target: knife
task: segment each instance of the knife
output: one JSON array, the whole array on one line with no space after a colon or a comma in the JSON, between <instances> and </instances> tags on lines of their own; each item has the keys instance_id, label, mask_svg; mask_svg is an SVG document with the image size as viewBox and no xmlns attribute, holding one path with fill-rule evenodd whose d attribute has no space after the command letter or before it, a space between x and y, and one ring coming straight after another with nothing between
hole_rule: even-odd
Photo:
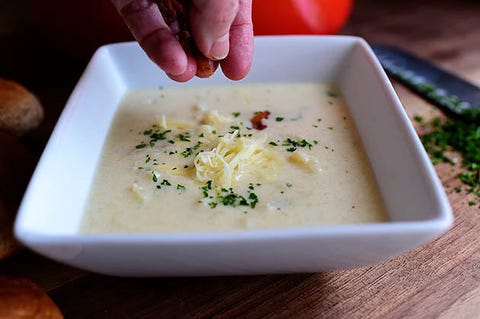
<instances>
[{"instance_id":1,"label":"knife","mask_svg":"<svg viewBox=\"0 0 480 319\"><path fill-rule=\"evenodd\" d=\"M391 46L379 45L373 45L371 46L388 75L394 78L425 99L437 106L449 116L468 121L480 121L480 88L456 75L412 54Z\"/></svg>"}]
</instances>

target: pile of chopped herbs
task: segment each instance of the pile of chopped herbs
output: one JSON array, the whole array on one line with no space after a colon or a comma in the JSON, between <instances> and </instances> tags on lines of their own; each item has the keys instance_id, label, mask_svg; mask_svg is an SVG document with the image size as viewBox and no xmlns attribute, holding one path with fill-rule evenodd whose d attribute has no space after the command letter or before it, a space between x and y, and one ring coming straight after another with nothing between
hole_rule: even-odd
<instances>
[{"instance_id":1,"label":"pile of chopped herbs","mask_svg":"<svg viewBox=\"0 0 480 319\"><path fill-rule=\"evenodd\" d=\"M463 171L456 176L466 187L466 192L476 195L480 200L480 122L473 122L457 121L450 119L435 118L426 124L421 116L414 116L416 121L429 129L429 132L421 136L422 143L429 154L433 164L444 162L452 164L456 164L454 158L449 155L449 152L455 152L462 156L461 164ZM459 187L455 189L459 192L463 189ZM468 203L474 205L477 203L472 201Z\"/></svg>"}]
</instances>

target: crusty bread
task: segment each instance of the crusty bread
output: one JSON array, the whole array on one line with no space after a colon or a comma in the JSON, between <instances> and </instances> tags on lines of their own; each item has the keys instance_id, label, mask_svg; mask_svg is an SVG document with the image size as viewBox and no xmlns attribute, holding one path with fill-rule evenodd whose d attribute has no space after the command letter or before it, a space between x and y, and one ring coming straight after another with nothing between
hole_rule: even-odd
<instances>
[{"instance_id":1,"label":"crusty bread","mask_svg":"<svg viewBox=\"0 0 480 319\"><path fill-rule=\"evenodd\" d=\"M15 278L0 276L0 318L21 319L33 318L44 319L58 319L63 318L63 316L56 304L51 299L42 289L26 279L20 278Z\"/></svg>"},{"instance_id":2,"label":"crusty bread","mask_svg":"<svg viewBox=\"0 0 480 319\"><path fill-rule=\"evenodd\" d=\"M8 132L17 136L20 136L37 127L41 122L44 116L44 111L37 97L21 85L13 81L6 80L0 78L0 131Z\"/></svg>"}]
</instances>

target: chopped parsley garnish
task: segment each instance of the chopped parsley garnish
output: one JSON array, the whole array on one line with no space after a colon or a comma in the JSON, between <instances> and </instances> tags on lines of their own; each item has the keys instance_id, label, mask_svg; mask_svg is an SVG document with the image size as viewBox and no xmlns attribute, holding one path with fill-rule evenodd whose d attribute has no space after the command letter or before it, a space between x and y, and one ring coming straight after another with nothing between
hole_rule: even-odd
<instances>
[{"instance_id":1,"label":"chopped parsley garnish","mask_svg":"<svg viewBox=\"0 0 480 319\"><path fill-rule=\"evenodd\" d=\"M185 134L178 134L178 137L180 141L184 141L189 142L190 140L190 133L186 132Z\"/></svg>"},{"instance_id":2,"label":"chopped parsley garnish","mask_svg":"<svg viewBox=\"0 0 480 319\"><path fill-rule=\"evenodd\" d=\"M235 118L240 116L241 113L239 112L233 112L232 114Z\"/></svg>"},{"instance_id":3,"label":"chopped parsley garnish","mask_svg":"<svg viewBox=\"0 0 480 319\"><path fill-rule=\"evenodd\" d=\"M184 191L186 189L185 186L181 185L182 184L177 184L176 189L179 190Z\"/></svg>"},{"instance_id":4,"label":"chopped parsley garnish","mask_svg":"<svg viewBox=\"0 0 480 319\"><path fill-rule=\"evenodd\" d=\"M327 94L328 97L337 97L337 93L336 93L331 90L327 90L326 94Z\"/></svg>"},{"instance_id":5,"label":"chopped parsley garnish","mask_svg":"<svg viewBox=\"0 0 480 319\"><path fill-rule=\"evenodd\" d=\"M443 120L437 117L426 123L418 115L414 119L425 127L429 129L429 132L421 136L421 140L433 164L444 162L446 163L455 164L457 160L448 153L452 151L456 152L461 156L462 160L460 164L464 171L458 174L457 178L467 186L466 191L475 195L480 198L480 126L478 123L449 120Z\"/></svg>"},{"instance_id":6,"label":"chopped parsley garnish","mask_svg":"<svg viewBox=\"0 0 480 319\"><path fill-rule=\"evenodd\" d=\"M291 152L295 152L299 146L303 148L308 147L308 149L310 149L314 146L305 139L301 139L303 140L296 141L290 138L287 138L282 144L282 146L287 146L286 151Z\"/></svg>"},{"instance_id":7,"label":"chopped parsley garnish","mask_svg":"<svg viewBox=\"0 0 480 319\"><path fill-rule=\"evenodd\" d=\"M208 200L204 201L211 209L215 208L219 205L235 207L244 206L249 206L251 209L255 208L259 201L258 196L254 192L255 186L259 186L262 184L256 184L250 183L248 187L247 195L245 196L239 194L234 191L233 188L223 188L217 189L215 194L211 195L212 187L212 181L208 181L207 184L199 188L201 189L203 198Z\"/></svg>"},{"instance_id":8,"label":"chopped parsley garnish","mask_svg":"<svg viewBox=\"0 0 480 319\"><path fill-rule=\"evenodd\" d=\"M414 118L415 121L421 124L423 123L424 119L423 117L419 115L415 115Z\"/></svg>"},{"instance_id":9,"label":"chopped parsley garnish","mask_svg":"<svg viewBox=\"0 0 480 319\"><path fill-rule=\"evenodd\" d=\"M212 188L212 181L210 180L208 181L207 181L206 185L202 187L199 188L202 190L202 194L204 198L207 198L209 196L209 192Z\"/></svg>"},{"instance_id":10,"label":"chopped parsley garnish","mask_svg":"<svg viewBox=\"0 0 480 319\"><path fill-rule=\"evenodd\" d=\"M147 136L151 139L147 142L150 147L154 147L157 141L166 139L166 135L172 131L170 130L166 130L162 131L157 125L152 125L150 129L145 130L139 133L144 136ZM147 143L143 141L134 147L137 149L141 149L146 147Z\"/></svg>"},{"instance_id":11,"label":"chopped parsley garnish","mask_svg":"<svg viewBox=\"0 0 480 319\"><path fill-rule=\"evenodd\" d=\"M187 158L188 157L192 155L199 149L202 144L202 142L198 141L194 146L190 147L188 147L181 153L183 157Z\"/></svg>"},{"instance_id":12,"label":"chopped parsley garnish","mask_svg":"<svg viewBox=\"0 0 480 319\"><path fill-rule=\"evenodd\" d=\"M291 183L287 182L286 185L289 189L290 188L293 186Z\"/></svg>"},{"instance_id":13,"label":"chopped parsley garnish","mask_svg":"<svg viewBox=\"0 0 480 319\"><path fill-rule=\"evenodd\" d=\"M284 117L277 117L275 118L276 122L282 122L284 119Z\"/></svg>"},{"instance_id":14,"label":"chopped parsley garnish","mask_svg":"<svg viewBox=\"0 0 480 319\"><path fill-rule=\"evenodd\" d=\"M164 179L163 180L161 183L161 185L170 186L171 186L171 184L168 180Z\"/></svg>"},{"instance_id":15,"label":"chopped parsley garnish","mask_svg":"<svg viewBox=\"0 0 480 319\"><path fill-rule=\"evenodd\" d=\"M278 144L272 141L268 143L270 144L268 145L277 146L278 146Z\"/></svg>"},{"instance_id":16,"label":"chopped parsley garnish","mask_svg":"<svg viewBox=\"0 0 480 319\"><path fill-rule=\"evenodd\" d=\"M152 172L152 178L153 182L158 182L158 178L155 172Z\"/></svg>"}]
</instances>

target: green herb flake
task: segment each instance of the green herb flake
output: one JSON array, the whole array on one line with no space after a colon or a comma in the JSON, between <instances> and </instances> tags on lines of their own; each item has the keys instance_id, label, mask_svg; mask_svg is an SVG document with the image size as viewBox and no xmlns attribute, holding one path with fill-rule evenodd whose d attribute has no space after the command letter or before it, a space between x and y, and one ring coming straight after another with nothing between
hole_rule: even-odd
<instances>
[{"instance_id":1,"label":"green herb flake","mask_svg":"<svg viewBox=\"0 0 480 319\"><path fill-rule=\"evenodd\" d=\"M180 184L177 184L176 189L181 191L185 191L186 188L184 188L186 187Z\"/></svg>"},{"instance_id":2,"label":"green herb flake","mask_svg":"<svg viewBox=\"0 0 480 319\"><path fill-rule=\"evenodd\" d=\"M277 146L278 146L278 144L272 141L268 143L270 144L268 145Z\"/></svg>"},{"instance_id":3,"label":"green herb flake","mask_svg":"<svg viewBox=\"0 0 480 319\"><path fill-rule=\"evenodd\" d=\"M239 117L241 113L239 112L233 112L232 114L235 118Z\"/></svg>"},{"instance_id":4,"label":"green herb flake","mask_svg":"<svg viewBox=\"0 0 480 319\"><path fill-rule=\"evenodd\" d=\"M334 98L338 96L336 92L335 94L335 92L331 90L327 90L326 94L327 94L328 97L332 97Z\"/></svg>"},{"instance_id":5,"label":"green herb flake","mask_svg":"<svg viewBox=\"0 0 480 319\"><path fill-rule=\"evenodd\" d=\"M277 122L282 122L284 119L284 117L276 117L275 120Z\"/></svg>"},{"instance_id":6,"label":"green herb flake","mask_svg":"<svg viewBox=\"0 0 480 319\"><path fill-rule=\"evenodd\" d=\"M473 206L477 204L477 201L469 201L468 204L469 206Z\"/></svg>"},{"instance_id":7,"label":"green herb flake","mask_svg":"<svg viewBox=\"0 0 480 319\"><path fill-rule=\"evenodd\" d=\"M143 142L135 146L136 149L142 149L146 147L147 145Z\"/></svg>"},{"instance_id":8,"label":"green herb flake","mask_svg":"<svg viewBox=\"0 0 480 319\"><path fill-rule=\"evenodd\" d=\"M178 137L180 141L190 142L191 141L190 138L190 133L186 132L188 133L180 134L178 134Z\"/></svg>"},{"instance_id":9,"label":"green herb flake","mask_svg":"<svg viewBox=\"0 0 480 319\"><path fill-rule=\"evenodd\" d=\"M182 156L186 158L192 155L199 149L202 144L202 142L198 141L196 144L191 147L187 147L181 154Z\"/></svg>"},{"instance_id":10,"label":"green herb flake","mask_svg":"<svg viewBox=\"0 0 480 319\"><path fill-rule=\"evenodd\" d=\"M171 186L171 184L168 180L164 179L163 180L161 183L161 185L170 186Z\"/></svg>"},{"instance_id":11,"label":"green herb flake","mask_svg":"<svg viewBox=\"0 0 480 319\"><path fill-rule=\"evenodd\" d=\"M424 122L424 118L423 117L419 115L415 115L413 118L415 122L422 124Z\"/></svg>"}]
</instances>

